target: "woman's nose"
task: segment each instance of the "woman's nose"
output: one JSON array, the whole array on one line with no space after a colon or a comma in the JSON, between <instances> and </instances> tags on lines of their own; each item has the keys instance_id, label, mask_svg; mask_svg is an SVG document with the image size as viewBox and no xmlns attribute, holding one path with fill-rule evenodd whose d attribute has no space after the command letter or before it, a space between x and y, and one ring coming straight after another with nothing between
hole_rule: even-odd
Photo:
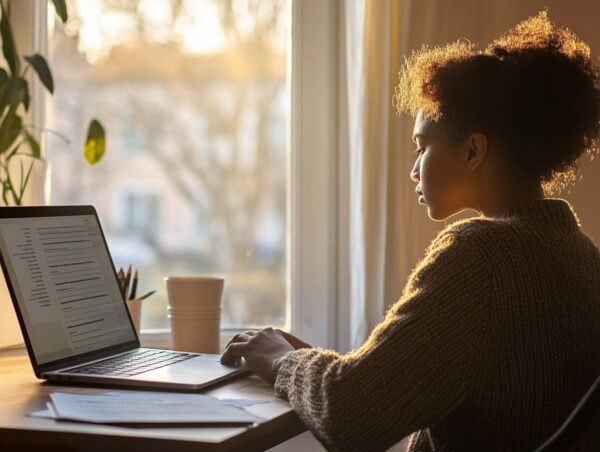
<instances>
[{"instance_id":1,"label":"woman's nose","mask_svg":"<svg viewBox=\"0 0 600 452\"><path fill-rule=\"evenodd\" d=\"M419 157L416 161L414 166L411 171L410 176L411 180L415 182L419 182L420 180L419 169L420 159Z\"/></svg>"}]
</instances>

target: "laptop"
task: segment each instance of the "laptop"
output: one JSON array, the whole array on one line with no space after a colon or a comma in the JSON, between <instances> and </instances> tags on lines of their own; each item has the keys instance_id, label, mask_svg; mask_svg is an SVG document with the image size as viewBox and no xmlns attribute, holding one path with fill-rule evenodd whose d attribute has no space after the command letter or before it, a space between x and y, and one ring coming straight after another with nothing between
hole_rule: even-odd
<instances>
[{"instance_id":1,"label":"laptop","mask_svg":"<svg viewBox=\"0 0 600 452\"><path fill-rule=\"evenodd\" d=\"M142 348L121 292L113 263L94 206L48 206L44 207L0 207L0 261L36 377L55 381L129 386L149 389L198 390L249 371L222 365L217 355Z\"/></svg>"}]
</instances>

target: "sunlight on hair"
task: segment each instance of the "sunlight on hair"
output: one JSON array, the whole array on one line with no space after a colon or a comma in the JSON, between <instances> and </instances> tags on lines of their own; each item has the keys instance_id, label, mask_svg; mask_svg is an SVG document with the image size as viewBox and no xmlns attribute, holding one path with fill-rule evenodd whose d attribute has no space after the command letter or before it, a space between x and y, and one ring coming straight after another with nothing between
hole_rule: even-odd
<instances>
[{"instance_id":1,"label":"sunlight on hair","mask_svg":"<svg viewBox=\"0 0 600 452\"><path fill-rule=\"evenodd\" d=\"M598 150L597 139L600 129L600 105L597 100L600 96L600 70L597 61L591 57L590 47L567 28L560 28L550 21L546 9L519 23L481 50L467 39L463 38L446 45L433 47L425 46L405 58L398 75L398 82L393 97L393 104L398 114L405 113L413 117L421 110L426 117L434 121L447 122L449 132L460 135L484 124L503 139L507 139L507 147L527 174L538 176L547 195L556 195L577 180L578 164L593 159ZM524 130L501 126L518 120ZM531 130L536 141L532 142L524 131L529 126ZM480 106L488 100L497 102L486 109ZM474 77L471 82L463 82L465 75ZM552 77L544 79L544 71L551 71ZM517 108L522 103L530 106L529 110ZM487 116L485 112L491 109L494 113ZM544 107L537 99L544 98Z\"/></svg>"}]
</instances>

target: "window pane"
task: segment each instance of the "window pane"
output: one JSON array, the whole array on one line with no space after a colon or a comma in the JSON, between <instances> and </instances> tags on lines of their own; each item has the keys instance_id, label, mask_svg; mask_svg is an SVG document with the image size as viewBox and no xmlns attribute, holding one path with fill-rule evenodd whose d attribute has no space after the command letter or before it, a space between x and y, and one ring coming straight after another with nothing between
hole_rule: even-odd
<instances>
[{"instance_id":1,"label":"window pane","mask_svg":"<svg viewBox=\"0 0 600 452\"><path fill-rule=\"evenodd\" d=\"M290 108L286 64L287 43L290 35L289 0L70 0L71 17L65 26L57 19L53 24L51 57L56 89L51 101L49 128L68 138L70 143L49 132L47 154L53 165L52 204L93 204L97 207L116 267L132 264L140 270L140 291L159 289L158 294L144 302L142 328L167 328L164 276L217 274L226 277L222 326L231 327L286 324L287 286L286 240L287 234L287 127ZM79 155L90 118L98 117L107 131L107 152L103 160L93 168Z\"/></svg>"}]
</instances>

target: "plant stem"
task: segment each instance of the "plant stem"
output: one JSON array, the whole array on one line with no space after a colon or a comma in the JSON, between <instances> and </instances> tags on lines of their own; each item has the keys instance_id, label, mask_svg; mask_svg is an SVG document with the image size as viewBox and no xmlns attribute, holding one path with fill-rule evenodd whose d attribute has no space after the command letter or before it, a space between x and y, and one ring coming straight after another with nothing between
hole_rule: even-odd
<instances>
[{"instance_id":1,"label":"plant stem","mask_svg":"<svg viewBox=\"0 0 600 452\"><path fill-rule=\"evenodd\" d=\"M22 198L24 194L25 189L28 183L30 176L32 172L35 161L32 161L26 175L24 182L22 182L22 187L20 193L19 202L20 200L19 205L21 204Z\"/></svg>"},{"instance_id":2,"label":"plant stem","mask_svg":"<svg viewBox=\"0 0 600 452\"><path fill-rule=\"evenodd\" d=\"M20 200L17 196L15 189L10 176L10 172L8 170L8 165L5 166L6 176L6 184L8 185L8 189L11 194L16 205L20 205ZM7 205L9 205L8 202Z\"/></svg>"},{"instance_id":3,"label":"plant stem","mask_svg":"<svg viewBox=\"0 0 600 452\"><path fill-rule=\"evenodd\" d=\"M32 131L37 130L41 131L42 132L47 132L59 138L68 144L71 144L71 140L67 137L59 132L55 130L42 127L38 127L33 125L34 124L25 124L24 127L26 127L32 130Z\"/></svg>"}]
</instances>

